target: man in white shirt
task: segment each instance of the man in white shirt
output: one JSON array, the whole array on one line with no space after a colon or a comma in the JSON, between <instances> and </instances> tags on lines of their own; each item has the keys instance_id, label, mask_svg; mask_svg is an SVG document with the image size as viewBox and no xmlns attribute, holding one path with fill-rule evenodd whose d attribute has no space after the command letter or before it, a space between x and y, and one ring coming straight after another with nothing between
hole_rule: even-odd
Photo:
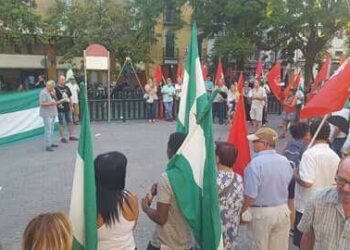
<instances>
[{"instance_id":1,"label":"man in white shirt","mask_svg":"<svg viewBox=\"0 0 350 250\"><path fill-rule=\"evenodd\" d=\"M77 83L73 75L70 79L69 78L66 85L70 90L72 94L71 99L72 108L71 106L72 112L73 123L77 125L79 122L79 99L78 95L80 91L79 85Z\"/></svg>"},{"instance_id":2,"label":"man in white shirt","mask_svg":"<svg viewBox=\"0 0 350 250\"><path fill-rule=\"evenodd\" d=\"M296 171L294 177L296 182L295 193L295 198L296 218L294 228L295 228L293 244L299 247L302 234L297 228L298 225L304 212L306 202L310 197L314 190L331 186L335 184L334 176L336 175L337 170L340 159L336 153L331 149L328 143L328 139L330 134L330 127L327 121L325 122L316 137L313 146L304 152L299 165L299 171ZM310 133L312 137L315 135L317 130L321 123L319 120L311 124L310 129Z\"/></svg>"},{"instance_id":3,"label":"man in white shirt","mask_svg":"<svg viewBox=\"0 0 350 250\"><path fill-rule=\"evenodd\" d=\"M267 97L266 92L264 88L260 86L260 82L256 79L254 83L254 87L251 91L251 93L252 103L250 113L251 118L253 121L253 125L256 131L257 130L262 126L263 111L265 103Z\"/></svg>"}]
</instances>

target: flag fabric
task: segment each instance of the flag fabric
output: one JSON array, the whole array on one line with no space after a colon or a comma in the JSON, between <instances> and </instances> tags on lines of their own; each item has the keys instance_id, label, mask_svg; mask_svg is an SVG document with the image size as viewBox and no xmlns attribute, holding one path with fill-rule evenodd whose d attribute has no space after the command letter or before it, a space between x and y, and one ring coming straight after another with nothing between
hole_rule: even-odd
<instances>
[{"instance_id":1,"label":"flag fabric","mask_svg":"<svg viewBox=\"0 0 350 250\"><path fill-rule=\"evenodd\" d=\"M343 108L344 104L349 96L350 80L350 56L326 82L317 94L309 101L305 105L301 112L301 118L307 118L318 117L323 116L329 113L337 111Z\"/></svg>"},{"instance_id":2,"label":"flag fabric","mask_svg":"<svg viewBox=\"0 0 350 250\"><path fill-rule=\"evenodd\" d=\"M1 94L0 97L0 146L36 137L44 134L44 126L43 119L39 115L39 94L42 89L29 90L31 91L9 93Z\"/></svg>"},{"instance_id":3,"label":"flag fabric","mask_svg":"<svg viewBox=\"0 0 350 250\"><path fill-rule=\"evenodd\" d=\"M256 68L256 73L255 78L259 81L260 81L262 73L263 67L261 60L259 60Z\"/></svg>"},{"instance_id":4,"label":"flag fabric","mask_svg":"<svg viewBox=\"0 0 350 250\"><path fill-rule=\"evenodd\" d=\"M304 79L303 74L301 70L302 69L299 69L299 73L297 81L299 82L298 86L298 90L301 91L303 98L304 99L302 99L300 104L303 106L305 103L305 98L304 83Z\"/></svg>"},{"instance_id":5,"label":"flag fabric","mask_svg":"<svg viewBox=\"0 0 350 250\"><path fill-rule=\"evenodd\" d=\"M205 88L198 51L197 28L195 23L192 30L191 40L185 66L183 88L181 93L177 129L178 132L188 133L184 142L177 152L168 163L167 170L168 177L175 195L177 204L182 214L191 228L194 236L201 249L223 249L220 216L216 183L216 168L212 127L212 117L211 108L212 104L208 97Z\"/></svg>"},{"instance_id":6,"label":"flag fabric","mask_svg":"<svg viewBox=\"0 0 350 250\"><path fill-rule=\"evenodd\" d=\"M74 78L74 73L70 65L66 73L66 81L67 81L72 78Z\"/></svg>"},{"instance_id":7,"label":"flag fabric","mask_svg":"<svg viewBox=\"0 0 350 250\"><path fill-rule=\"evenodd\" d=\"M215 81L215 85L217 85L221 79L224 79L223 67L222 64L221 59L220 57L219 62L217 68Z\"/></svg>"},{"instance_id":8,"label":"flag fabric","mask_svg":"<svg viewBox=\"0 0 350 250\"><path fill-rule=\"evenodd\" d=\"M266 77L270 86L270 88L275 97L276 97L280 102L283 96L283 93L280 86L279 81L280 83L281 66L279 62L277 62L269 72L268 72Z\"/></svg>"},{"instance_id":9,"label":"flag fabric","mask_svg":"<svg viewBox=\"0 0 350 250\"><path fill-rule=\"evenodd\" d=\"M158 85L162 85L161 84L163 80L163 77L161 65L158 65L156 68L154 76L156 81L157 86Z\"/></svg>"},{"instance_id":10,"label":"flag fabric","mask_svg":"<svg viewBox=\"0 0 350 250\"><path fill-rule=\"evenodd\" d=\"M207 79L208 71L207 65L205 62L202 66L202 72L204 81L205 80Z\"/></svg>"},{"instance_id":11,"label":"flag fabric","mask_svg":"<svg viewBox=\"0 0 350 250\"><path fill-rule=\"evenodd\" d=\"M87 100L84 86L81 90L81 94L80 105L83 105L82 109L83 113L82 114L80 136L77 155L76 158L74 175L69 215L73 229L73 250L97 250L97 228L96 224L97 220L96 193L95 179L93 157L93 145L91 136L90 121Z\"/></svg>"},{"instance_id":12,"label":"flag fabric","mask_svg":"<svg viewBox=\"0 0 350 250\"><path fill-rule=\"evenodd\" d=\"M298 88L300 80L300 72L296 73L298 74L291 73L289 77L289 81L288 85L283 92L282 99L283 100L285 99L289 92L289 91L295 87Z\"/></svg>"},{"instance_id":13,"label":"flag fabric","mask_svg":"<svg viewBox=\"0 0 350 250\"><path fill-rule=\"evenodd\" d=\"M246 123L245 107L244 103L243 88L243 76L242 71L238 81L238 89L240 94L238 102L237 102L235 115L233 119L231 127L228 138L228 142L235 145L238 150L238 154L237 159L233 167L234 172L238 173L243 177L245 167L247 166L251 159L250 155L250 151L248 139L247 140L248 131Z\"/></svg>"},{"instance_id":14,"label":"flag fabric","mask_svg":"<svg viewBox=\"0 0 350 250\"><path fill-rule=\"evenodd\" d=\"M180 83L182 81L183 75L183 64L180 62L178 65L177 70L176 83Z\"/></svg>"},{"instance_id":15,"label":"flag fabric","mask_svg":"<svg viewBox=\"0 0 350 250\"><path fill-rule=\"evenodd\" d=\"M331 62L331 58L330 53L327 53L326 57L325 62L319 71L314 82L311 86L311 89L316 89L320 83L321 84L324 80L325 82L329 77L330 68Z\"/></svg>"}]
</instances>

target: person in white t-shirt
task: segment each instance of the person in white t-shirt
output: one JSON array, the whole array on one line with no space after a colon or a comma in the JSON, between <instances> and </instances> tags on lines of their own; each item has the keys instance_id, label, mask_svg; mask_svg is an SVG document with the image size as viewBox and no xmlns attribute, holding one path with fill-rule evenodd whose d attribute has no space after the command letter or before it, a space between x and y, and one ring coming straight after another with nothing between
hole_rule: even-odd
<instances>
[{"instance_id":1,"label":"person in white t-shirt","mask_svg":"<svg viewBox=\"0 0 350 250\"><path fill-rule=\"evenodd\" d=\"M76 81L74 77L71 78L67 80L69 81L66 84L66 85L70 90L72 94L71 99L71 105L72 113L73 123L77 125L79 122L79 97L78 97L80 90L79 86Z\"/></svg>"},{"instance_id":2,"label":"person in white t-shirt","mask_svg":"<svg viewBox=\"0 0 350 250\"><path fill-rule=\"evenodd\" d=\"M251 91L251 95L252 103L250 113L251 118L253 121L253 125L256 130L257 130L262 126L263 110L265 105L266 97L267 97L266 92L264 88L260 86L260 82L256 79L254 83L254 87Z\"/></svg>"},{"instance_id":3,"label":"person in white t-shirt","mask_svg":"<svg viewBox=\"0 0 350 250\"><path fill-rule=\"evenodd\" d=\"M330 133L330 127L327 121L325 122L316 137L313 146L305 151L302 156L299 166L299 170L297 169L294 175L294 178L296 182L295 193L295 200L296 218L294 226L294 237L293 244L299 247L302 234L297 228L303 214L307 200L309 199L313 191L330 186L335 184L334 176L336 175L337 170L340 159L336 153L329 146L328 140ZM320 121L316 121L310 124L310 133L313 138L317 130L321 123Z\"/></svg>"}]
</instances>

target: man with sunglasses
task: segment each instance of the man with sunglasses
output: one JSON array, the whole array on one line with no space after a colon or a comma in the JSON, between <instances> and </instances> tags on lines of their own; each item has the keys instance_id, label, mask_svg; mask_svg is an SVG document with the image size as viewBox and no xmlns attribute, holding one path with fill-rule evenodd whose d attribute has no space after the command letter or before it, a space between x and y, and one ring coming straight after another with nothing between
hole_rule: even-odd
<instances>
[{"instance_id":1,"label":"man with sunglasses","mask_svg":"<svg viewBox=\"0 0 350 250\"><path fill-rule=\"evenodd\" d=\"M244 177L244 195L245 195L242 218L243 221L249 221L247 226L249 241L251 244L251 249L262 249L275 250L288 249L290 222L290 211L288 207L288 187L293 175L292 167L286 157L279 154L275 151L278 135L273 129L267 127L263 127L253 134L249 135L248 138L252 143L253 149L257 153L246 169Z\"/></svg>"},{"instance_id":2,"label":"man with sunglasses","mask_svg":"<svg viewBox=\"0 0 350 250\"><path fill-rule=\"evenodd\" d=\"M302 218L298 226L298 228L303 234L300 247L301 250L318 249L331 249L342 250L349 249L350 245L350 172L350 156L346 156L339 164L335 179L336 186L329 187L315 192L307 202Z\"/></svg>"}]
</instances>

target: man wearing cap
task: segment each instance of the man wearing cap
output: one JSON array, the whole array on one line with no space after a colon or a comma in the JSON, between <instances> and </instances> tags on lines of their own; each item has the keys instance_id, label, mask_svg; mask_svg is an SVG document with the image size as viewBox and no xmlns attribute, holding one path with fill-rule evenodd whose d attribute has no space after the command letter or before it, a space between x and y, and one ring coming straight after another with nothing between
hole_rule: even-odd
<instances>
[{"instance_id":1,"label":"man wearing cap","mask_svg":"<svg viewBox=\"0 0 350 250\"><path fill-rule=\"evenodd\" d=\"M288 249L288 243L290 224L290 211L287 204L288 200L288 187L293 175L293 170L287 158L275 152L278 135L272 128L265 127L259 129L256 133L252 134L247 137L252 143L253 148L256 155L245 170L245 178L244 189L245 199L243 209L242 220L248 222L248 235L251 245L251 249L266 249L273 250Z\"/></svg>"}]
</instances>

